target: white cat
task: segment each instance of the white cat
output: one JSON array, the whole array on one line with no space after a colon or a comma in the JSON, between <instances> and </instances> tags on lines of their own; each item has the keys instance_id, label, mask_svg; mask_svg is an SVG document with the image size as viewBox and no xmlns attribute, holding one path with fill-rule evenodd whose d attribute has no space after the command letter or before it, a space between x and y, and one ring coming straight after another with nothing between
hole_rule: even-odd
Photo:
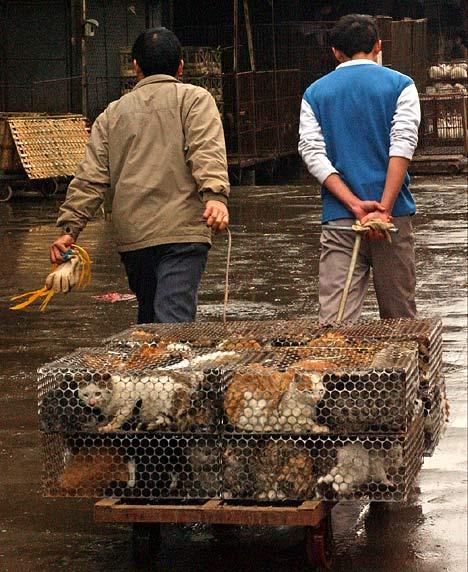
<instances>
[{"instance_id":1,"label":"white cat","mask_svg":"<svg viewBox=\"0 0 468 572\"><path fill-rule=\"evenodd\" d=\"M386 476L392 466L395 471L403 463L402 453L402 449L400 445L396 445L389 451L385 451L385 457L381 457L378 451L365 449L361 443L350 443L340 448L337 453L336 464L326 475L319 478L317 484L331 484L333 489L342 496L349 496L361 486L368 483L382 484L393 487L394 483Z\"/></svg>"},{"instance_id":2,"label":"white cat","mask_svg":"<svg viewBox=\"0 0 468 572\"><path fill-rule=\"evenodd\" d=\"M233 351L217 351L193 357L187 357L176 363L168 366L159 367L160 370L176 370L188 368L195 368L214 367L226 364L234 358L238 354Z\"/></svg>"},{"instance_id":3,"label":"white cat","mask_svg":"<svg viewBox=\"0 0 468 572\"><path fill-rule=\"evenodd\" d=\"M140 377L127 375L113 375L105 386L94 383L80 385L78 392L81 400L87 405L94 408L99 408L102 414L109 419L108 423L97 430L101 432L113 432L121 429L124 423L131 419L137 402L141 401L137 431L146 426L146 430L154 430L163 428L172 424L183 425L188 422L189 412L192 399L203 378L203 372L187 372L175 371L170 373ZM190 421L203 422L201 418Z\"/></svg>"}]
</instances>

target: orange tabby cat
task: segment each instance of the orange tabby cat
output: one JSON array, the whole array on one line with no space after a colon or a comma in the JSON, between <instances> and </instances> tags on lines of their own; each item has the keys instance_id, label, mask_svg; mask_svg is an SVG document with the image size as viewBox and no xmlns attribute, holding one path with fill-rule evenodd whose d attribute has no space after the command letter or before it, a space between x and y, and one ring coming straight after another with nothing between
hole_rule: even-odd
<instances>
[{"instance_id":1,"label":"orange tabby cat","mask_svg":"<svg viewBox=\"0 0 468 572\"><path fill-rule=\"evenodd\" d=\"M307 371L291 368L283 372L253 364L242 371L236 372L225 393L224 400L224 408L229 421L238 431L266 432L285 432L300 433L304 432L323 433L329 432L328 427L317 425L315 406L322 397L325 390L320 374L315 371Z\"/></svg>"},{"instance_id":2,"label":"orange tabby cat","mask_svg":"<svg viewBox=\"0 0 468 572\"><path fill-rule=\"evenodd\" d=\"M81 450L71 458L57 483L62 490L70 494L78 496L101 496L104 490L111 481L130 481L132 478L131 471L132 473L131 463L126 463L120 455L96 448L90 448Z\"/></svg>"}]
</instances>

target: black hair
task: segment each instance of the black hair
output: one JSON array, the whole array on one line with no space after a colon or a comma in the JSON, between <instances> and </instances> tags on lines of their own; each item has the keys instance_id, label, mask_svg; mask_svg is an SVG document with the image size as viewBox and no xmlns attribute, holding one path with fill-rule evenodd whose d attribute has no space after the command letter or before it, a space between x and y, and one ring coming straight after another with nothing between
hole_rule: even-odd
<instances>
[{"instance_id":1,"label":"black hair","mask_svg":"<svg viewBox=\"0 0 468 572\"><path fill-rule=\"evenodd\" d=\"M180 42L174 33L163 26L144 30L137 38L132 48L131 56L139 65L145 77L150 75L161 74L175 76L177 72L182 55L182 50Z\"/></svg>"},{"instance_id":2,"label":"black hair","mask_svg":"<svg viewBox=\"0 0 468 572\"><path fill-rule=\"evenodd\" d=\"M340 18L330 33L329 37L331 46L343 52L346 56L350 58L355 54L359 52L370 53L372 49L379 37L378 29L375 21L373 17L367 15L355 14L349 14Z\"/></svg>"}]
</instances>

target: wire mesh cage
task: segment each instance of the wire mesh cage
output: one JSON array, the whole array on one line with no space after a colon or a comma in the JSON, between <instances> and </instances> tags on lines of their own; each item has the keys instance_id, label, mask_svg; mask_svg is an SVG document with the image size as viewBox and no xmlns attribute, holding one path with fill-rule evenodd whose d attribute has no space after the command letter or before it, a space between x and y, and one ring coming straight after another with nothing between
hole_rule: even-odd
<instances>
[{"instance_id":1,"label":"wire mesh cage","mask_svg":"<svg viewBox=\"0 0 468 572\"><path fill-rule=\"evenodd\" d=\"M357 435L271 436L267 439L263 436L245 435L225 436L223 440L223 473L221 478L223 498L249 499L259 501L281 501L317 498L331 500L364 498L379 501L404 501L411 490L422 463L424 441L422 407L419 402L412 426L407 434L397 435Z\"/></svg>"},{"instance_id":2,"label":"wire mesh cage","mask_svg":"<svg viewBox=\"0 0 468 572\"><path fill-rule=\"evenodd\" d=\"M213 432L215 428L218 389L203 372L203 364L208 362L200 356L190 359L185 347L181 345L167 350L146 346L118 352L108 352L93 348L80 350L39 370L39 408L42 431L74 433L82 431L106 433L121 431L150 431L161 430L185 432ZM216 363L216 357L211 354L206 357L212 363Z\"/></svg>"},{"instance_id":3,"label":"wire mesh cage","mask_svg":"<svg viewBox=\"0 0 468 572\"><path fill-rule=\"evenodd\" d=\"M106 497L152 499L199 499L219 497L221 493L221 450L218 437L158 433L144 435L122 433L105 436L100 434L74 435L66 437L58 434L43 434L42 443L44 458L43 485L47 496L84 497Z\"/></svg>"},{"instance_id":4,"label":"wire mesh cage","mask_svg":"<svg viewBox=\"0 0 468 572\"><path fill-rule=\"evenodd\" d=\"M194 46L183 46L184 71L183 78L184 81L204 88L211 93L217 104L220 113L223 113L223 84L221 62L221 49L212 47ZM136 74L131 55L131 48L125 47L119 50L120 66L120 85L121 95L129 93L137 83Z\"/></svg>"},{"instance_id":5,"label":"wire mesh cage","mask_svg":"<svg viewBox=\"0 0 468 572\"><path fill-rule=\"evenodd\" d=\"M221 75L222 71L222 50L219 48L215 48L208 46L185 46L182 48L184 64L184 74L190 77L192 76L197 77L205 75Z\"/></svg>"},{"instance_id":6,"label":"wire mesh cage","mask_svg":"<svg viewBox=\"0 0 468 572\"><path fill-rule=\"evenodd\" d=\"M349 339L358 339L364 346L367 339L373 340L400 341L414 340L418 344L419 380L418 398L424 403L425 423L425 456L432 456L444 432L449 419L449 408L446 393L445 379L442 370L442 324L440 320L427 318L418 320L401 319L397 320L385 320L374 323L368 323L346 326L339 330Z\"/></svg>"},{"instance_id":7,"label":"wire mesh cage","mask_svg":"<svg viewBox=\"0 0 468 572\"><path fill-rule=\"evenodd\" d=\"M351 349L357 345L363 346L376 341L400 342L415 341L418 345L420 385L420 392L428 392L433 394L437 379L441 379L442 361L442 325L440 319L426 318L416 320L406 319L389 319L376 322L366 321L356 324L320 326L315 320L305 318L288 321L267 321L259 323L254 321L232 322L224 326L220 324L200 324L176 328L153 325L145 325L132 328L108 339L110 345L134 345L145 344L156 345L166 339L173 341L184 340L196 347L214 347L225 350L260 349L283 347L312 347L317 346Z\"/></svg>"},{"instance_id":8,"label":"wire mesh cage","mask_svg":"<svg viewBox=\"0 0 468 572\"><path fill-rule=\"evenodd\" d=\"M42 430L68 432L89 431L110 432L130 430L142 431L209 432L223 430L286 433L374 431L404 431L411 420L419 383L415 347L376 343L365 348L344 349L324 348L278 348L274 351L194 350L186 343L170 343L165 348L145 345L118 351L104 349L83 349L39 369L39 407Z\"/></svg>"},{"instance_id":9,"label":"wire mesh cage","mask_svg":"<svg viewBox=\"0 0 468 572\"><path fill-rule=\"evenodd\" d=\"M168 324L148 324L135 326L108 338L105 343L114 346L155 345L174 342L187 342L195 348L209 347L227 350L254 350L281 347L317 347L352 348L356 346L363 346L374 341L416 341L418 346L420 373L423 381L437 378L442 366L442 325L440 319L426 318L416 320L406 319L393 319L376 321L365 321L354 324L320 326L315 319L304 318L293 320L240 321L229 322L225 325L218 323Z\"/></svg>"},{"instance_id":10,"label":"wire mesh cage","mask_svg":"<svg viewBox=\"0 0 468 572\"><path fill-rule=\"evenodd\" d=\"M46 493L55 496L113 496L133 498L222 498L284 501L311 498L371 498L377 500L404 500L419 468L426 437L426 453L435 447L442 431L441 413L445 408L443 378L439 377L432 392L428 384L422 397L418 370L423 355L429 364L440 333L440 323L433 320L380 322L330 329L306 319L288 321L139 325L108 339L106 347L81 349L39 369L39 411L45 456L44 482Z\"/></svg>"},{"instance_id":11,"label":"wire mesh cage","mask_svg":"<svg viewBox=\"0 0 468 572\"><path fill-rule=\"evenodd\" d=\"M445 86L447 91L458 91L453 89L456 84L463 85L468 79L468 62L463 61L459 61L441 62L431 65L427 70L428 79L432 82L442 82L441 85ZM437 86L435 91L439 91L437 88L441 86ZM463 93L467 93L463 90L459 90Z\"/></svg>"},{"instance_id":12,"label":"wire mesh cage","mask_svg":"<svg viewBox=\"0 0 468 572\"><path fill-rule=\"evenodd\" d=\"M444 92L421 96L421 123L419 133L419 148L421 153L424 149L442 149L444 153L450 153L457 152L462 154L467 152L468 148L467 137L467 129L468 95L456 92L448 93L448 86ZM434 89L438 87L436 82Z\"/></svg>"},{"instance_id":13,"label":"wire mesh cage","mask_svg":"<svg viewBox=\"0 0 468 572\"><path fill-rule=\"evenodd\" d=\"M433 393L423 392L422 397L422 401L424 408L424 424L425 446L424 454L429 457L432 456L441 439L445 432L449 418L449 406L446 392L445 381L443 375L438 381Z\"/></svg>"},{"instance_id":14,"label":"wire mesh cage","mask_svg":"<svg viewBox=\"0 0 468 572\"><path fill-rule=\"evenodd\" d=\"M161 343L188 342L193 348L201 348L205 347L225 349L256 349L265 348L269 345L287 345L292 346L301 345L324 331L314 320L303 319L297 320L234 321L225 323L217 322L202 322L182 324L146 324L135 326L111 336L104 341L110 346L136 346L144 344L157 346Z\"/></svg>"},{"instance_id":15,"label":"wire mesh cage","mask_svg":"<svg viewBox=\"0 0 468 572\"><path fill-rule=\"evenodd\" d=\"M393 319L376 322L368 322L340 327L337 331L349 340L360 340L364 345L367 340L406 341L415 341L418 345L421 390L427 386L431 391L435 386L435 381L440 375L442 364L442 322L438 319L426 318L417 320L403 319Z\"/></svg>"},{"instance_id":16,"label":"wire mesh cage","mask_svg":"<svg viewBox=\"0 0 468 572\"><path fill-rule=\"evenodd\" d=\"M280 349L265 356L254 354L256 361L250 356L249 365L239 367L225 366L221 391L222 395L224 432L278 433L283 434L378 432L401 432L406 430L412 419L418 386L417 362L415 349L377 344L372 347L350 349L313 348Z\"/></svg>"},{"instance_id":17,"label":"wire mesh cage","mask_svg":"<svg viewBox=\"0 0 468 572\"><path fill-rule=\"evenodd\" d=\"M225 129L228 149L239 156L273 156L293 151L297 146L298 112L303 91L301 83L301 74L299 69L279 69L266 71L247 72L223 75L223 85L225 104Z\"/></svg>"},{"instance_id":18,"label":"wire mesh cage","mask_svg":"<svg viewBox=\"0 0 468 572\"><path fill-rule=\"evenodd\" d=\"M419 403L411 430L404 434L339 436L335 435L211 435L149 434L75 435L43 434L44 472L43 482L47 496L112 497L156 499L193 499L216 498L278 502L318 498L329 500L361 498L383 501L402 501L406 499L421 466L424 442L422 407Z\"/></svg>"},{"instance_id":19,"label":"wire mesh cage","mask_svg":"<svg viewBox=\"0 0 468 572\"><path fill-rule=\"evenodd\" d=\"M106 343L118 346L128 346L145 344L156 345L167 340L174 342L183 340L197 347L211 347L225 350L260 349L283 347L314 347L346 348L350 349L377 341L399 342L414 341L418 344L420 387L421 391L426 390L433 394L436 381L440 377L442 366L442 325L440 319L426 318L416 320L406 319L392 319L375 322L370 321L353 324L321 326L314 320L305 318L288 321L270 321L260 322L250 321L229 323L225 326L219 323L195 324L182 326L146 325L134 327L109 338Z\"/></svg>"}]
</instances>

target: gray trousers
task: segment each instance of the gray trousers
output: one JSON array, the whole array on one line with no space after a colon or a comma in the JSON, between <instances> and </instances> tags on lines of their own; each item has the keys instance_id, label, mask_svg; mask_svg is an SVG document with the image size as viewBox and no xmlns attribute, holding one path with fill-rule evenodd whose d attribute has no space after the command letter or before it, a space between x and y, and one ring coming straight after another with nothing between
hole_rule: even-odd
<instances>
[{"instance_id":1,"label":"gray trousers","mask_svg":"<svg viewBox=\"0 0 468 572\"><path fill-rule=\"evenodd\" d=\"M348 296L343 321L355 321L359 319L368 287L371 269L381 318L413 317L416 315L414 241L410 216L394 217L393 222L399 230L398 234L392 236L392 245L385 241L369 241L363 237ZM321 323L330 323L336 320L340 301L350 263L355 237L354 232L325 230L321 234L321 253L319 269L319 319ZM350 226L354 223L351 219L341 219L330 221L329 225Z\"/></svg>"}]
</instances>

